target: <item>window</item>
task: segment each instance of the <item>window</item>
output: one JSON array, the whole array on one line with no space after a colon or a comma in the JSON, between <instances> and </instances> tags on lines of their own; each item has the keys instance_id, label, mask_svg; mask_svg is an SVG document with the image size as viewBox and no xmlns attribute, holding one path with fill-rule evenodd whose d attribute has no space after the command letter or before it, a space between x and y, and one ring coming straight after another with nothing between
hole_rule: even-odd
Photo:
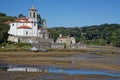
<instances>
[{"instance_id":1,"label":"window","mask_svg":"<svg viewBox=\"0 0 120 80\"><path fill-rule=\"evenodd\" d=\"M34 23L34 26L36 26L36 23Z\"/></svg>"},{"instance_id":2,"label":"window","mask_svg":"<svg viewBox=\"0 0 120 80\"><path fill-rule=\"evenodd\" d=\"M35 11L33 14L33 18L35 18Z\"/></svg>"},{"instance_id":3,"label":"window","mask_svg":"<svg viewBox=\"0 0 120 80\"><path fill-rule=\"evenodd\" d=\"M28 35L28 31L26 31L26 35Z\"/></svg>"},{"instance_id":4,"label":"window","mask_svg":"<svg viewBox=\"0 0 120 80\"><path fill-rule=\"evenodd\" d=\"M31 11L30 13L30 18L31 16Z\"/></svg>"},{"instance_id":5,"label":"window","mask_svg":"<svg viewBox=\"0 0 120 80\"><path fill-rule=\"evenodd\" d=\"M11 25L14 26L14 24Z\"/></svg>"}]
</instances>

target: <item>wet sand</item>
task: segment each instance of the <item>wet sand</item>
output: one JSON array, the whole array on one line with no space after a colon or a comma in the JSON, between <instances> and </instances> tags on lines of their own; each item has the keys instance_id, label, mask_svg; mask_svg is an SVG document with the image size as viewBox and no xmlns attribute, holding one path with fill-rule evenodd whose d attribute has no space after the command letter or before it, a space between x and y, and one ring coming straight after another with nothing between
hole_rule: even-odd
<instances>
[{"instance_id":1,"label":"wet sand","mask_svg":"<svg viewBox=\"0 0 120 80\"><path fill-rule=\"evenodd\" d=\"M119 52L120 52L119 48L105 47L99 47L97 48L90 48L78 50L56 51L50 51L46 53L40 52L23 51L1 52L0 53L0 63L18 64L38 65L40 64L47 66L54 66L63 68L68 69L83 69L100 70L107 70L120 72L120 56ZM0 71L0 79L3 80L102 80L119 80L120 78L119 76L115 77L113 76L95 75L76 75L60 74L36 73L18 72L14 72Z\"/></svg>"}]
</instances>

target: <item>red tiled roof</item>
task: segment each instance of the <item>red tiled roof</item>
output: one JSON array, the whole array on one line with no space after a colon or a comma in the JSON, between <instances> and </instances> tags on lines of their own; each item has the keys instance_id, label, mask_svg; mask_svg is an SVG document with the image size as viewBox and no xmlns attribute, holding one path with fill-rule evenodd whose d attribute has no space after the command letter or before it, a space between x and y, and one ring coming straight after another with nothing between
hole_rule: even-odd
<instances>
[{"instance_id":1,"label":"red tiled roof","mask_svg":"<svg viewBox=\"0 0 120 80\"><path fill-rule=\"evenodd\" d=\"M18 27L18 29L31 29L31 27L29 26L22 26Z\"/></svg>"},{"instance_id":2,"label":"red tiled roof","mask_svg":"<svg viewBox=\"0 0 120 80\"><path fill-rule=\"evenodd\" d=\"M19 18L15 20L17 21L15 22L31 22L26 18Z\"/></svg>"}]
</instances>

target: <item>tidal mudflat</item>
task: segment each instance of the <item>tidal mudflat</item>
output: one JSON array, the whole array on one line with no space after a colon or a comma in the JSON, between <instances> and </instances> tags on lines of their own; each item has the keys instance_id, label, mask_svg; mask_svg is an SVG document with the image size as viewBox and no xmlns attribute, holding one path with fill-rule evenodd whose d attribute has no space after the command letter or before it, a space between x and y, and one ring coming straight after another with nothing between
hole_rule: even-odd
<instances>
[{"instance_id":1,"label":"tidal mudflat","mask_svg":"<svg viewBox=\"0 0 120 80\"><path fill-rule=\"evenodd\" d=\"M76 50L70 50L54 51L50 51L46 53L40 52L22 51L0 52L0 79L3 80L120 80L120 52L119 48L86 48L88 49Z\"/></svg>"}]
</instances>

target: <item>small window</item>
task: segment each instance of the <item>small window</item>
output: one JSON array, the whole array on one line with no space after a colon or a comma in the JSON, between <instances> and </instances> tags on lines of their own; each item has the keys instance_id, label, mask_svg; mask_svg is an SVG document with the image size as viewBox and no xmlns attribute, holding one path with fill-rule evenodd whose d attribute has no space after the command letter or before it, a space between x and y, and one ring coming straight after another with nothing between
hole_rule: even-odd
<instances>
[{"instance_id":1,"label":"small window","mask_svg":"<svg viewBox=\"0 0 120 80\"><path fill-rule=\"evenodd\" d=\"M36 26L36 23L34 23L34 26Z\"/></svg>"},{"instance_id":2,"label":"small window","mask_svg":"<svg viewBox=\"0 0 120 80\"><path fill-rule=\"evenodd\" d=\"M26 35L28 35L28 31L26 31Z\"/></svg>"},{"instance_id":3,"label":"small window","mask_svg":"<svg viewBox=\"0 0 120 80\"><path fill-rule=\"evenodd\" d=\"M32 17L31 12L30 13L30 17Z\"/></svg>"},{"instance_id":4,"label":"small window","mask_svg":"<svg viewBox=\"0 0 120 80\"><path fill-rule=\"evenodd\" d=\"M14 24L11 25L14 26Z\"/></svg>"},{"instance_id":5,"label":"small window","mask_svg":"<svg viewBox=\"0 0 120 80\"><path fill-rule=\"evenodd\" d=\"M33 16L34 19L36 14L36 13L34 11Z\"/></svg>"}]
</instances>

